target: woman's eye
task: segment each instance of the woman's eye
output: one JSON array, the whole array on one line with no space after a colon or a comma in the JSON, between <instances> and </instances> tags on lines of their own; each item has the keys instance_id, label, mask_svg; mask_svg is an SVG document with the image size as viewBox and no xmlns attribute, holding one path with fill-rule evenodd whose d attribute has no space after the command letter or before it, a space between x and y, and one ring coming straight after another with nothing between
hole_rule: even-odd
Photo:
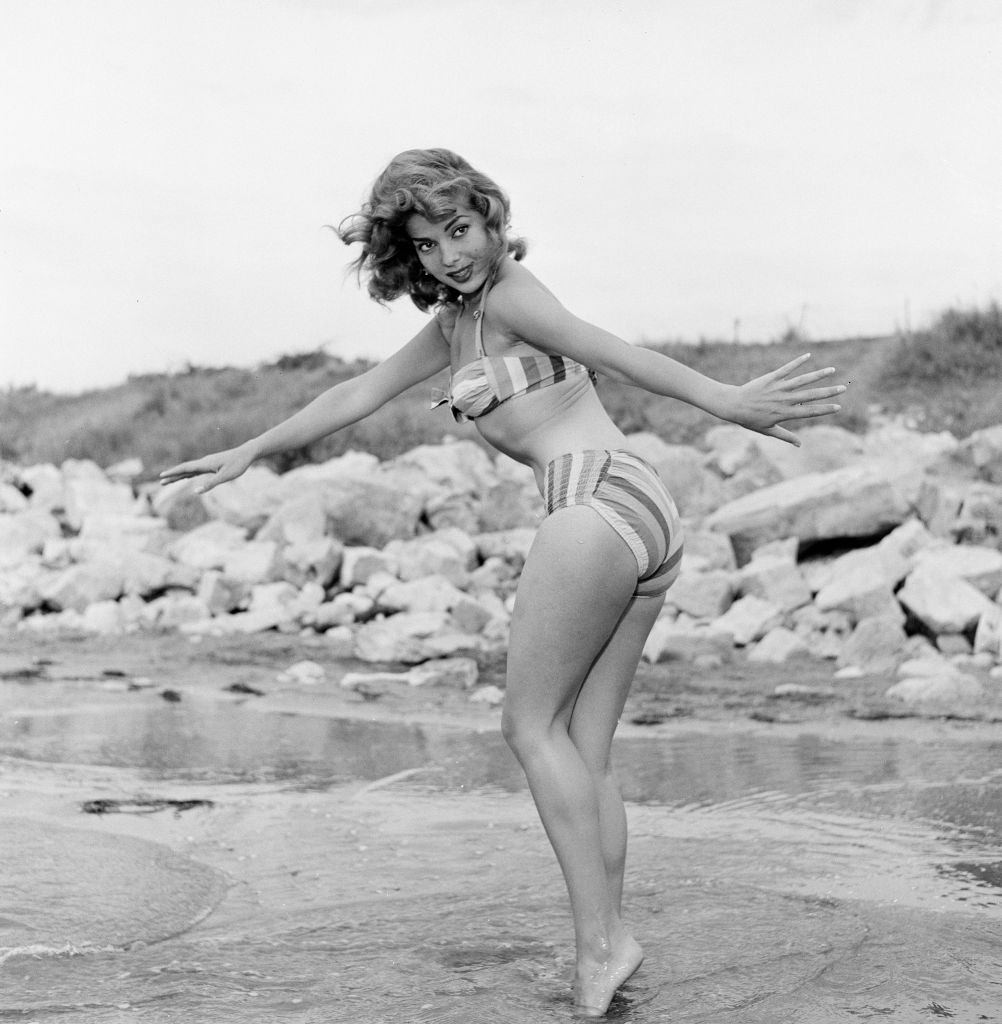
<instances>
[{"instance_id":1,"label":"woman's eye","mask_svg":"<svg viewBox=\"0 0 1002 1024\"><path fill-rule=\"evenodd\" d=\"M429 252L432 246L432 242L419 242L416 247L418 252L423 254Z\"/></svg>"},{"instance_id":2,"label":"woman's eye","mask_svg":"<svg viewBox=\"0 0 1002 1024\"><path fill-rule=\"evenodd\" d=\"M454 237L461 237L466 233L468 229L468 225L461 225L456 228L454 233Z\"/></svg>"}]
</instances>

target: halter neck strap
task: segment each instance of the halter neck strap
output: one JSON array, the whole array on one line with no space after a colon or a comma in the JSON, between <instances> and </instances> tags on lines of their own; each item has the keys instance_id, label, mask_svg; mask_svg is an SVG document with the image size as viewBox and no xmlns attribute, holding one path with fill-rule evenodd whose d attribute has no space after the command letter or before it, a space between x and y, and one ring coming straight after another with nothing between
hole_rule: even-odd
<instances>
[{"instance_id":1,"label":"halter neck strap","mask_svg":"<svg viewBox=\"0 0 1002 1024\"><path fill-rule=\"evenodd\" d=\"M496 270L493 270L490 274L484 286L478 307L473 313L474 323L475 346L477 357L482 359L486 355L483 344L482 331L482 327L486 303L487 294L492 286L495 278Z\"/></svg>"}]
</instances>

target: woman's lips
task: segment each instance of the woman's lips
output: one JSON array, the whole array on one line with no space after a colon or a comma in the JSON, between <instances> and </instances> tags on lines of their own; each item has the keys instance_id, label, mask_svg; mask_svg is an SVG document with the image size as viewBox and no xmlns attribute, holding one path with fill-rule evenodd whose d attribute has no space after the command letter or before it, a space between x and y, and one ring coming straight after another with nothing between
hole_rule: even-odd
<instances>
[{"instance_id":1,"label":"woman's lips","mask_svg":"<svg viewBox=\"0 0 1002 1024\"><path fill-rule=\"evenodd\" d=\"M466 283L472 275L473 271L472 264L462 271L451 273L447 275L449 278L457 283Z\"/></svg>"}]
</instances>

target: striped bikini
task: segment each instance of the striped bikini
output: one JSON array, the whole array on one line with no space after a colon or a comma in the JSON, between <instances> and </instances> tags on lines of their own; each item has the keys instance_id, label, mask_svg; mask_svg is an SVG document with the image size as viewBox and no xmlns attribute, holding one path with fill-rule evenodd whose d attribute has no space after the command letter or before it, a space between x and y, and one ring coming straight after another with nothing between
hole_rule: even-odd
<instances>
[{"instance_id":1,"label":"striped bikini","mask_svg":"<svg viewBox=\"0 0 1002 1024\"><path fill-rule=\"evenodd\" d=\"M563 508L578 505L591 507L621 536L636 557L638 568L637 596L660 596L677 578L682 558L683 536L679 515L674 502L655 469L633 453L621 450L586 450L563 454L548 464L543 494L547 516ZM432 407L449 404L457 421L473 420L489 413L508 400L578 375L589 375L594 383L594 373L584 366L566 357L534 356L488 356L483 347L482 322L489 282L473 315L477 358L452 374L450 393L438 399Z\"/></svg>"},{"instance_id":2,"label":"striped bikini","mask_svg":"<svg viewBox=\"0 0 1002 1024\"><path fill-rule=\"evenodd\" d=\"M589 375L594 383L595 374L584 366L566 357L545 355L487 356L483 344L482 327L486 298L492 282L488 282L483 291L478 309L473 312L475 343L477 358L452 373L449 393L437 398L432 408L448 403L457 422L476 419L489 413L508 400L579 375Z\"/></svg>"},{"instance_id":3,"label":"striped bikini","mask_svg":"<svg viewBox=\"0 0 1002 1024\"><path fill-rule=\"evenodd\" d=\"M638 567L638 584L634 594L642 596L658 596L667 591L679 574L683 550L683 531L674 501L654 468L633 453L622 450L586 450L562 455L550 462L545 475L544 498L547 516L563 508L581 505L593 508L627 543L635 556Z\"/></svg>"}]
</instances>

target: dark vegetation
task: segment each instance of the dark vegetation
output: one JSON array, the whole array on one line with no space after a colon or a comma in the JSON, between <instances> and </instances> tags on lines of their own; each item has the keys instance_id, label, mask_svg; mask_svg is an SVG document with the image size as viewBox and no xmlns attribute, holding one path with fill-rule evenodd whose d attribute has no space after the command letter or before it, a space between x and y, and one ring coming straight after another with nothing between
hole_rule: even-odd
<instances>
[{"instance_id":1,"label":"dark vegetation","mask_svg":"<svg viewBox=\"0 0 1002 1024\"><path fill-rule=\"evenodd\" d=\"M287 356L254 369L193 367L179 374L135 376L118 386L72 395L56 395L25 387L0 393L0 458L24 465L88 457L104 467L129 457L140 457L151 479L165 466L239 443L286 417L322 391L363 371L369 363L341 361L320 350ZM812 366L838 366L837 381L852 381L839 416L826 421L856 432L865 431L874 414L905 415L921 430L948 430L961 438L982 427L1002 423L1002 307L995 303L983 310L946 310L928 329L894 337L810 342L794 333L769 344L738 344L725 342L673 343L655 347L711 376L735 383L760 375L806 351L813 352ZM446 436L477 437L470 425L456 425L444 407L429 412L431 388L444 386L444 377L413 388L368 419L307 448L281 454L272 463L277 470L333 457L350 449L370 451L384 460L423 443L436 443ZM715 420L690 406L600 379L599 392L615 420L628 432L649 430L671 443L698 444Z\"/></svg>"}]
</instances>

